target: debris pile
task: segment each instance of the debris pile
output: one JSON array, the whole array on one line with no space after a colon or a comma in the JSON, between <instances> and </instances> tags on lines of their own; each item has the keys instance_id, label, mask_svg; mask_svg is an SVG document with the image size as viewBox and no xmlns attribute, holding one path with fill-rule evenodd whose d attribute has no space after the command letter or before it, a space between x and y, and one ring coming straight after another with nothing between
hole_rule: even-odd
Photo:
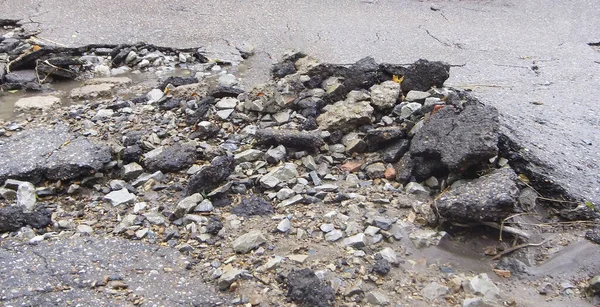
<instances>
[{"instance_id":1,"label":"debris pile","mask_svg":"<svg viewBox=\"0 0 600 307\"><path fill-rule=\"evenodd\" d=\"M46 103L44 108L21 107L22 113L41 108L42 113L28 113L27 119L4 124L0 131L0 230L33 243L46 239L45 234L118 236L172 247L199 260L189 266L220 289L239 294L232 304L271 305L285 298L301 306L332 306L336 303L383 305L402 300L408 305L445 302L470 306L498 305L506 297L486 274L471 276L446 266L437 271L412 272L409 255L447 240L448 233L430 228L442 224L502 224L507 217L521 212L529 191L502 151L497 110L479 102L465 91L442 87L451 67L445 63L420 60L410 65L378 64L369 56L351 65L325 64L303 53L290 53L272 67L273 80L248 90L222 65L237 64L252 53L248 47L223 46L211 49L175 50L148 45L90 46L74 49L39 46L18 38L4 37L0 43L4 73L0 78L2 89L36 89L51 78L91 78L68 94L77 103L62 107ZM130 78L118 75L130 70L149 71L177 66L191 70L190 76L164 78L152 88L134 87ZM44 95L27 98L38 102L54 96ZM29 74L27 83L14 78Z\"/></svg>"}]
</instances>

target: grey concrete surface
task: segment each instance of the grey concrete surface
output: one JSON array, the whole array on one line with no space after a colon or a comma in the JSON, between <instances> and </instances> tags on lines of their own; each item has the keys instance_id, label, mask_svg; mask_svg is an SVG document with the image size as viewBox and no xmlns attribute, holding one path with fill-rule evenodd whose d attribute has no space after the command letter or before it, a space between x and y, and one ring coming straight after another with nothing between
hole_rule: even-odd
<instances>
[{"instance_id":1,"label":"grey concrete surface","mask_svg":"<svg viewBox=\"0 0 600 307\"><path fill-rule=\"evenodd\" d=\"M79 237L75 238L45 241L32 245L7 239L0 240L0 306L134 306L137 299L141 306L214 306L220 303L227 305L232 299L215 292L215 288L203 283L202 278L193 270L186 270L184 266L192 260L175 250L118 238ZM129 287L126 289L114 289L109 286L104 287L94 286L105 281L107 277L118 279Z\"/></svg>"},{"instance_id":2,"label":"grey concrete surface","mask_svg":"<svg viewBox=\"0 0 600 307\"><path fill-rule=\"evenodd\" d=\"M177 47L199 46L224 39L232 43L246 41L252 44L269 60L277 59L287 49L302 50L325 61L337 63L348 63L370 55L383 62L410 63L419 58L445 61L458 66L453 68L448 85L472 89L481 100L496 107L501 111L504 124L526 149L548 164L548 179L567 187L570 193L578 198L600 204L600 138L597 133L600 123L597 100L600 80L600 54L586 43L600 41L600 7L596 1L574 0L569 1L517 0L426 1L362 0L289 1L273 0L251 1L134 0L80 1L51 0L2 0L0 4L0 16L4 18L22 18L29 21L28 27L42 29L40 37L60 44L75 46L91 43L146 42ZM262 66L269 61L257 61Z\"/></svg>"}]
</instances>

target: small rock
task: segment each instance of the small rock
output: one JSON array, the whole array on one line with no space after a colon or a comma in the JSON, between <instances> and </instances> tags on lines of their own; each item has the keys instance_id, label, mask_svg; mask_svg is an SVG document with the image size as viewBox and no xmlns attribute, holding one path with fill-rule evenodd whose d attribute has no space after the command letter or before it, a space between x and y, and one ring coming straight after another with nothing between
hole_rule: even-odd
<instances>
[{"instance_id":1,"label":"small rock","mask_svg":"<svg viewBox=\"0 0 600 307\"><path fill-rule=\"evenodd\" d=\"M233 243L233 248L236 253L247 253L265 243L266 243L266 239L260 231L255 230L247 233L237 238Z\"/></svg>"},{"instance_id":2,"label":"small rock","mask_svg":"<svg viewBox=\"0 0 600 307\"><path fill-rule=\"evenodd\" d=\"M195 212L201 212L203 213L212 212L214 208L212 203L210 200L206 199L202 200L194 209Z\"/></svg>"},{"instance_id":3,"label":"small rock","mask_svg":"<svg viewBox=\"0 0 600 307\"><path fill-rule=\"evenodd\" d=\"M333 288L319 279L312 270L305 268L305 269L293 271L287 275L286 282L288 291L286 295L288 297L294 302L302 306L325 307L333 306L335 299L335 293Z\"/></svg>"},{"instance_id":4,"label":"small rock","mask_svg":"<svg viewBox=\"0 0 600 307\"><path fill-rule=\"evenodd\" d=\"M438 245L441 239L445 236L446 232L442 231L438 232L434 230L420 229L410 233L409 237L414 244L417 248L421 248Z\"/></svg>"},{"instance_id":5,"label":"small rock","mask_svg":"<svg viewBox=\"0 0 600 307\"><path fill-rule=\"evenodd\" d=\"M112 94L112 90L115 85L108 83L104 83L100 84L88 85L82 87L71 90L70 94L70 98L75 99L89 99L101 97L107 97Z\"/></svg>"},{"instance_id":6,"label":"small rock","mask_svg":"<svg viewBox=\"0 0 600 307\"><path fill-rule=\"evenodd\" d=\"M390 263L385 259L381 256L377 255L375 264L373 266L372 271L377 274L383 276L387 275L391 269Z\"/></svg>"},{"instance_id":7,"label":"small rock","mask_svg":"<svg viewBox=\"0 0 600 307\"><path fill-rule=\"evenodd\" d=\"M83 224L81 224L77 226L77 232L84 234L92 234L93 232L93 228L91 226Z\"/></svg>"},{"instance_id":8,"label":"small rock","mask_svg":"<svg viewBox=\"0 0 600 307\"><path fill-rule=\"evenodd\" d=\"M175 216L179 218L183 217L186 214L192 212L193 209L202 201L203 201L203 197L200 193L196 193L186 197L180 201L178 203L175 210Z\"/></svg>"},{"instance_id":9,"label":"small rock","mask_svg":"<svg viewBox=\"0 0 600 307\"><path fill-rule=\"evenodd\" d=\"M463 302L462 307L493 307L497 306L497 305L491 302L488 302L481 298L470 298L463 300Z\"/></svg>"},{"instance_id":10,"label":"small rock","mask_svg":"<svg viewBox=\"0 0 600 307\"><path fill-rule=\"evenodd\" d=\"M237 215L246 217L256 215L265 215L272 214L274 211L272 205L268 201L261 197L252 195L249 195L241 200L240 204L232 209L230 212Z\"/></svg>"},{"instance_id":11,"label":"small rock","mask_svg":"<svg viewBox=\"0 0 600 307\"><path fill-rule=\"evenodd\" d=\"M405 119L409 117L416 112L420 110L422 106L420 103L414 102L410 102L403 106L402 107L399 116L401 119Z\"/></svg>"},{"instance_id":12,"label":"small rock","mask_svg":"<svg viewBox=\"0 0 600 307\"><path fill-rule=\"evenodd\" d=\"M290 230L291 226L290 220L286 218L285 218L280 221L280 222L277 226L277 230L280 232L284 233Z\"/></svg>"},{"instance_id":13,"label":"small rock","mask_svg":"<svg viewBox=\"0 0 600 307\"><path fill-rule=\"evenodd\" d=\"M370 89L371 103L375 108L380 110L391 109L396 103L401 91L401 87L399 83L392 81L386 81L377 85L373 85Z\"/></svg>"},{"instance_id":14,"label":"small rock","mask_svg":"<svg viewBox=\"0 0 600 307\"><path fill-rule=\"evenodd\" d=\"M131 193L125 188L122 189L117 191L113 191L108 194L104 196L104 199L109 200L113 206L117 206L123 204L133 203L136 199L136 195Z\"/></svg>"},{"instance_id":15,"label":"small rock","mask_svg":"<svg viewBox=\"0 0 600 307\"><path fill-rule=\"evenodd\" d=\"M158 89L152 89L151 91L146 94L146 97L149 105L150 104L156 102L158 102L160 99L164 97L164 93L162 90Z\"/></svg>"},{"instance_id":16,"label":"small rock","mask_svg":"<svg viewBox=\"0 0 600 307\"><path fill-rule=\"evenodd\" d=\"M264 155L262 151L254 149L249 149L235 155L234 158L237 163L248 162L253 162L261 159Z\"/></svg>"},{"instance_id":17,"label":"small rock","mask_svg":"<svg viewBox=\"0 0 600 307\"><path fill-rule=\"evenodd\" d=\"M383 259L387 260L390 264L395 265L399 265L400 263L394 250L389 247L385 247L387 248L382 249L379 253Z\"/></svg>"},{"instance_id":18,"label":"small rock","mask_svg":"<svg viewBox=\"0 0 600 307\"><path fill-rule=\"evenodd\" d=\"M53 96L36 96L32 97L28 97L19 99L15 104L14 107L16 111L23 111L40 110L45 111L51 109L60 105L61 99L57 97Z\"/></svg>"},{"instance_id":19,"label":"small rock","mask_svg":"<svg viewBox=\"0 0 600 307\"><path fill-rule=\"evenodd\" d=\"M296 165L293 163L285 163L284 165L275 168L261 178L259 182L263 187L268 188L272 188L281 182L284 182L295 178L299 175L296 169Z\"/></svg>"},{"instance_id":20,"label":"small rock","mask_svg":"<svg viewBox=\"0 0 600 307\"><path fill-rule=\"evenodd\" d=\"M384 163L379 162L368 165L365 170L365 171L368 177L371 179L383 178L386 170L386 167Z\"/></svg>"},{"instance_id":21,"label":"small rock","mask_svg":"<svg viewBox=\"0 0 600 307\"><path fill-rule=\"evenodd\" d=\"M500 289L499 289L488 276L485 272L476 276L469 280L465 280L463 283L463 288L467 294L472 294L485 297L485 299L492 300L499 298Z\"/></svg>"},{"instance_id":22,"label":"small rock","mask_svg":"<svg viewBox=\"0 0 600 307\"><path fill-rule=\"evenodd\" d=\"M440 284L436 282L432 282L422 289L421 292L424 298L431 302L435 301L439 298L448 294L450 290L448 287L441 285Z\"/></svg>"},{"instance_id":23,"label":"small rock","mask_svg":"<svg viewBox=\"0 0 600 307\"><path fill-rule=\"evenodd\" d=\"M217 282L219 289L222 291L229 289L229 288L233 282L237 280L239 276L243 273L243 270L237 269L238 268L234 268L230 265L228 265L223 268L223 273L219 278Z\"/></svg>"},{"instance_id":24,"label":"small rock","mask_svg":"<svg viewBox=\"0 0 600 307\"><path fill-rule=\"evenodd\" d=\"M366 241L365 234L363 233L359 233L355 235L347 238L343 240L343 244L347 246L350 246L356 249L361 249L365 247L366 245Z\"/></svg>"},{"instance_id":25,"label":"small rock","mask_svg":"<svg viewBox=\"0 0 600 307\"><path fill-rule=\"evenodd\" d=\"M132 162L131 163L124 165L121 173L124 180L130 180L136 178L143 173L144 170L138 163Z\"/></svg>"},{"instance_id":26,"label":"small rock","mask_svg":"<svg viewBox=\"0 0 600 307\"><path fill-rule=\"evenodd\" d=\"M215 104L215 107L218 109L235 109L237 106L239 102L236 98L226 97L221 99Z\"/></svg>"},{"instance_id":27,"label":"small rock","mask_svg":"<svg viewBox=\"0 0 600 307\"><path fill-rule=\"evenodd\" d=\"M24 212L32 212L35 207L37 199L36 193L34 185L28 182L20 182L18 186L16 195L17 201L17 205L22 208Z\"/></svg>"},{"instance_id":28,"label":"small rock","mask_svg":"<svg viewBox=\"0 0 600 307\"><path fill-rule=\"evenodd\" d=\"M432 95L428 92L424 92L418 91L413 90L408 92L405 97L405 100L409 102L424 102L426 98L430 97Z\"/></svg>"},{"instance_id":29,"label":"small rock","mask_svg":"<svg viewBox=\"0 0 600 307\"><path fill-rule=\"evenodd\" d=\"M414 194L429 195L429 191L424 187L420 184L416 182L409 182L405 187L405 189L406 193L410 194Z\"/></svg>"},{"instance_id":30,"label":"small rock","mask_svg":"<svg viewBox=\"0 0 600 307\"><path fill-rule=\"evenodd\" d=\"M337 241L343 237L344 235L342 231L337 229L335 229L325 234L325 239L330 242L334 242Z\"/></svg>"},{"instance_id":31,"label":"small rock","mask_svg":"<svg viewBox=\"0 0 600 307\"><path fill-rule=\"evenodd\" d=\"M375 290L376 291L369 291L369 292L366 297L367 302L373 305L378 306L386 306L390 304L390 301L388 297L383 293Z\"/></svg>"}]
</instances>

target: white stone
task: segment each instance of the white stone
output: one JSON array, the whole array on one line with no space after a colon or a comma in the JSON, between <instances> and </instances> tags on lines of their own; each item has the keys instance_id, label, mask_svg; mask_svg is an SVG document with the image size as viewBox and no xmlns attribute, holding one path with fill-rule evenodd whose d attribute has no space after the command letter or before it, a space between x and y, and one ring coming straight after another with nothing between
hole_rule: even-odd
<instances>
[{"instance_id":1,"label":"white stone","mask_svg":"<svg viewBox=\"0 0 600 307\"><path fill-rule=\"evenodd\" d=\"M60 106L61 102L60 98L53 96L35 96L33 97L28 97L19 99L15 104L14 107L16 111L23 111L40 110L45 111L50 109L56 107Z\"/></svg>"},{"instance_id":2,"label":"white stone","mask_svg":"<svg viewBox=\"0 0 600 307\"><path fill-rule=\"evenodd\" d=\"M35 208L36 202L36 195L35 186L28 182L21 182L18 186L16 195L17 199L17 205L22 207L25 212L31 212Z\"/></svg>"},{"instance_id":3,"label":"white stone","mask_svg":"<svg viewBox=\"0 0 600 307\"><path fill-rule=\"evenodd\" d=\"M123 188L123 189L111 192L103 197L106 200L112 201L111 202L113 206L117 206L123 204L132 203L136 200L136 195L131 193L125 188Z\"/></svg>"}]
</instances>

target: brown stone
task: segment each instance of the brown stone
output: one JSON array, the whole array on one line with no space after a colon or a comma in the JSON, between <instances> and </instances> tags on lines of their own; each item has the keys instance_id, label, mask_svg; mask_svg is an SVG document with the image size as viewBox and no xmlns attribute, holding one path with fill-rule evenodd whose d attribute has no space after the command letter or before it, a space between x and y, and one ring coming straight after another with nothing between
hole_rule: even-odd
<instances>
[{"instance_id":1,"label":"brown stone","mask_svg":"<svg viewBox=\"0 0 600 307\"><path fill-rule=\"evenodd\" d=\"M364 163L363 161L349 161L340 166L343 171L347 171L352 173L355 172L359 171L360 169Z\"/></svg>"},{"instance_id":2,"label":"brown stone","mask_svg":"<svg viewBox=\"0 0 600 307\"><path fill-rule=\"evenodd\" d=\"M385 178L389 180L394 180L396 177L396 171L393 167L389 167L387 168L386 169L384 175Z\"/></svg>"}]
</instances>

